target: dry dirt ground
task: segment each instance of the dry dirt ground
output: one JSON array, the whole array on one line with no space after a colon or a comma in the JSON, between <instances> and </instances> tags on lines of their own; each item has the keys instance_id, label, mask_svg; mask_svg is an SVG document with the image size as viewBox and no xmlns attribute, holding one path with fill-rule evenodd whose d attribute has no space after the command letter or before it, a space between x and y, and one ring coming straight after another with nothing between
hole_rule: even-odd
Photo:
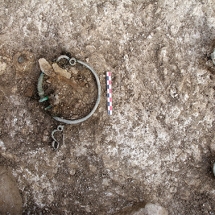
<instances>
[{"instance_id":1,"label":"dry dirt ground","mask_svg":"<svg viewBox=\"0 0 215 215\"><path fill-rule=\"evenodd\" d=\"M215 69L209 56L215 46L215 7L214 0L158 0L133 1L129 0L114 1L69 0L44 1L34 0L24 1L0 0L0 6L0 165L10 168L19 188L23 203L23 214L73 214L77 215L92 214L130 214L148 202L159 204L167 210L170 215L215 215L215 178L212 173L212 165L215 160L214 114L215 94ZM80 60L86 62L95 69L100 79L102 88L101 102L95 114L87 121L78 125L64 125L64 142L56 152L51 147L51 133L59 124L44 109L43 105L38 102L39 98L36 87L40 71L37 59L43 57L52 63L62 53L70 54ZM95 100L94 94L84 88L81 99L72 91L68 99L73 105L63 106L61 115L73 113L80 117ZM106 109L105 71L111 71L113 76L113 115L108 117ZM82 71L81 77L93 85L93 81ZM79 101L83 107L76 106ZM81 110L75 114L75 108ZM52 91L57 90L53 86Z\"/></svg>"}]
</instances>

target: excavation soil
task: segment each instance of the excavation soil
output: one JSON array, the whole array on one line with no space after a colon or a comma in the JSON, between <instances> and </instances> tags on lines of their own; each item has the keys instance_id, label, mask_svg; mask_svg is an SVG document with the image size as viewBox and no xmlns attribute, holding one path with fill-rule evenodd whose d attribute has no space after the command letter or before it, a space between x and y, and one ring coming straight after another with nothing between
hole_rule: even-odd
<instances>
[{"instance_id":1,"label":"excavation soil","mask_svg":"<svg viewBox=\"0 0 215 215\"><path fill-rule=\"evenodd\" d=\"M11 170L22 199L23 214L73 214L77 215L92 214L132 214L144 207L146 203L155 203L165 208L170 215L211 215L215 214L215 178L212 172L212 166L215 161L215 140L214 133L215 95L215 67L209 57L215 47L215 5L213 0L203 2L195 0L165 1L132 1L128 0L118 1L68 1L64 0L50 1L17 1L1 0L0 13L0 165ZM37 82L40 72L38 61L42 57L53 64L61 54L72 56L90 65L98 74L102 88L101 102L94 115L84 123L77 125L64 125L63 135L59 137L60 146L57 151L52 149L51 133L60 124L51 117L55 115L70 119L83 117L90 111L96 101L97 91L95 81L89 70L80 66L70 67L63 62L60 66L70 70L72 77L68 80L45 77L44 84L45 93L51 97L49 101L54 107L45 112L46 103L40 103L37 91ZM111 70L113 79L113 116L107 116L105 72Z\"/></svg>"}]
</instances>

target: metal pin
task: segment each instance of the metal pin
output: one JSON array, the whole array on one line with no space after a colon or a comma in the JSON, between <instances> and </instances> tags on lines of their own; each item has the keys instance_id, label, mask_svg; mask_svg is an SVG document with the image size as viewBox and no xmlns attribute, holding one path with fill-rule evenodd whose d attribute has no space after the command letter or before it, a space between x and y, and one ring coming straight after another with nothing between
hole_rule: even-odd
<instances>
[{"instance_id":1,"label":"metal pin","mask_svg":"<svg viewBox=\"0 0 215 215\"><path fill-rule=\"evenodd\" d=\"M64 126L62 125L60 125L56 128L58 129L53 130L51 134L52 140L53 138L52 147L55 149L53 150L57 150L59 147L60 143L56 140L54 136L55 132L63 132ZM63 145L64 143L64 135L63 137Z\"/></svg>"}]
</instances>

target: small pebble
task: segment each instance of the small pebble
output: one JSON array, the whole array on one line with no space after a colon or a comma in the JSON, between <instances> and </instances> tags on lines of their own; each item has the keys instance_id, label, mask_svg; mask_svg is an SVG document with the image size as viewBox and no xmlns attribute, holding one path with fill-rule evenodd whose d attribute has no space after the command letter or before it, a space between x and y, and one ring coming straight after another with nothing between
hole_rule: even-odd
<instances>
[{"instance_id":1,"label":"small pebble","mask_svg":"<svg viewBox=\"0 0 215 215\"><path fill-rule=\"evenodd\" d=\"M77 75L78 74L78 70L74 67L71 67L70 70L71 73Z\"/></svg>"},{"instance_id":2,"label":"small pebble","mask_svg":"<svg viewBox=\"0 0 215 215\"><path fill-rule=\"evenodd\" d=\"M51 77L55 76L55 75L54 71L52 67L48 62L46 59L42 58L40 58L38 62L39 62L39 64L41 71L47 75L48 76L53 76Z\"/></svg>"},{"instance_id":3,"label":"small pebble","mask_svg":"<svg viewBox=\"0 0 215 215\"><path fill-rule=\"evenodd\" d=\"M59 67L57 63L53 63L55 64L52 64L53 70L54 68L55 73L59 74L59 75L64 77L68 79L72 78L71 77L71 75L67 70L60 68L62 67Z\"/></svg>"},{"instance_id":4,"label":"small pebble","mask_svg":"<svg viewBox=\"0 0 215 215\"><path fill-rule=\"evenodd\" d=\"M76 103L74 107L77 109L80 107L80 103Z\"/></svg>"},{"instance_id":5,"label":"small pebble","mask_svg":"<svg viewBox=\"0 0 215 215\"><path fill-rule=\"evenodd\" d=\"M78 115L74 115L73 114L72 119L77 119L78 117Z\"/></svg>"},{"instance_id":6,"label":"small pebble","mask_svg":"<svg viewBox=\"0 0 215 215\"><path fill-rule=\"evenodd\" d=\"M75 169L72 169L69 171L70 175L75 175L76 171Z\"/></svg>"},{"instance_id":7,"label":"small pebble","mask_svg":"<svg viewBox=\"0 0 215 215\"><path fill-rule=\"evenodd\" d=\"M23 63L24 61L24 57L22 55L18 57L18 61L19 63Z\"/></svg>"}]
</instances>

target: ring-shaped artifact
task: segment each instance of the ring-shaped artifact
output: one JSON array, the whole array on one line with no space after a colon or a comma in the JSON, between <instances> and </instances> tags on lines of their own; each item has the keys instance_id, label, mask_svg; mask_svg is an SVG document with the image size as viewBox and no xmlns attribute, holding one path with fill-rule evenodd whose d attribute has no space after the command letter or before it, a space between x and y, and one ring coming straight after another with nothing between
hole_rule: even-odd
<instances>
[{"instance_id":1,"label":"ring-shaped artifact","mask_svg":"<svg viewBox=\"0 0 215 215\"><path fill-rule=\"evenodd\" d=\"M96 110L99 104L101 95L101 85L97 74L94 70L94 69L84 62L80 61L73 57L74 58L69 58L69 57L65 55L62 55L57 58L56 62L58 62L62 59L64 59L68 60L68 61L71 66L75 66L77 62L78 63L90 70L91 72L94 76L96 81L97 87L97 99L95 104L93 108L89 114L82 118L78 119L71 120L62 118L61 117L53 116L54 119L60 122L68 124L76 124L81 123L85 121L91 117ZM39 77L37 87L38 93L40 97L40 98L39 102L43 102L49 99L47 95L46 97L43 89L43 84L44 72L42 71ZM48 107L44 109L46 110L52 107L48 106Z\"/></svg>"}]
</instances>

